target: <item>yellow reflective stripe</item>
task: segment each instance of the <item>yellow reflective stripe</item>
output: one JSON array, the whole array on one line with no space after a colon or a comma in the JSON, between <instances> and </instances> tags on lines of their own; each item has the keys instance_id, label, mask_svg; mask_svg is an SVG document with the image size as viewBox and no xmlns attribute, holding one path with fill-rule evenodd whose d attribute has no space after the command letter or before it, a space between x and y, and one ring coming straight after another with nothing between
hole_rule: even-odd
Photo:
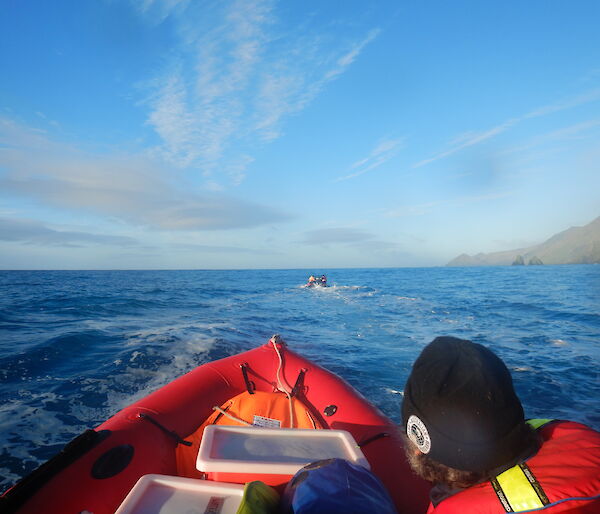
<instances>
[{"instance_id":1,"label":"yellow reflective stripe","mask_svg":"<svg viewBox=\"0 0 600 514\"><path fill-rule=\"evenodd\" d=\"M526 421L527 423L535 429L537 429L553 420L551 419L531 419Z\"/></svg>"},{"instance_id":2,"label":"yellow reflective stripe","mask_svg":"<svg viewBox=\"0 0 600 514\"><path fill-rule=\"evenodd\" d=\"M544 507L544 505L522 469L518 465L500 474L496 478L502 489L506 498L514 512L519 512L531 509Z\"/></svg>"}]
</instances>

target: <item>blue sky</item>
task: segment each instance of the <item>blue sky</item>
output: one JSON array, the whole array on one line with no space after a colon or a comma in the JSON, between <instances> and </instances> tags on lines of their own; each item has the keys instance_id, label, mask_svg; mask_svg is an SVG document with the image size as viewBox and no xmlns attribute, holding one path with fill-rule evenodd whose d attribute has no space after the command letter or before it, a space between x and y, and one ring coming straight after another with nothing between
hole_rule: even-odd
<instances>
[{"instance_id":1,"label":"blue sky","mask_svg":"<svg viewBox=\"0 0 600 514\"><path fill-rule=\"evenodd\" d=\"M535 244L570 226L587 224L600 213L600 3L593 1L453 1L282 1L100 0L4 1L0 21L0 269L205 268L311 268L443 265L458 254L506 250Z\"/></svg>"}]
</instances>

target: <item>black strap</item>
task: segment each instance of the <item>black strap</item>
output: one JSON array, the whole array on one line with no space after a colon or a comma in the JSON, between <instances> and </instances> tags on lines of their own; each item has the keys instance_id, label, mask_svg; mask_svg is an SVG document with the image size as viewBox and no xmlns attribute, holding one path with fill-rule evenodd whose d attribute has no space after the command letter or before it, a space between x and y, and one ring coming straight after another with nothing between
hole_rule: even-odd
<instances>
[{"instance_id":1,"label":"black strap","mask_svg":"<svg viewBox=\"0 0 600 514\"><path fill-rule=\"evenodd\" d=\"M293 397L297 396L299 393L303 391L304 387L304 377L307 370L303 368L304 369L301 369L296 380L294 387L292 388L291 395Z\"/></svg>"},{"instance_id":2,"label":"black strap","mask_svg":"<svg viewBox=\"0 0 600 514\"><path fill-rule=\"evenodd\" d=\"M178 443L176 444L181 444L187 446L192 446L192 442L186 441L181 438L176 432L168 429L161 424L153 418L148 415L144 413L140 412L138 415L139 418L147 420L160 429L167 435L174 439Z\"/></svg>"},{"instance_id":3,"label":"black strap","mask_svg":"<svg viewBox=\"0 0 600 514\"><path fill-rule=\"evenodd\" d=\"M361 448L369 444L374 441L385 437L389 437L390 435L391 434L385 432L381 432L359 442L358 445Z\"/></svg>"},{"instance_id":4,"label":"black strap","mask_svg":"<svg viewBox=\"0 0 600 514\"><path fill-rule=\"evenodd\" d=\"M248 373L247 368L248 370L248 363L244 363L240 365L247 390L249 394L254 394L255 388L255 384L250 379L249 381Z\"/></svg>"}]
</instances>

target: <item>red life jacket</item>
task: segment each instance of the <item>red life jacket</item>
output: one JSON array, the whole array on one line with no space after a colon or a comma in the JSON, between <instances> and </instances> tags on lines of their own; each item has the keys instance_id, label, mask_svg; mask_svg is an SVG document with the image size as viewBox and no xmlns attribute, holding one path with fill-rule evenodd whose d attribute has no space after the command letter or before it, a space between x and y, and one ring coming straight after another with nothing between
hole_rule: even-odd
<instances>
[{"instance_id":1,"label":"red life jacket","mask_svg":"<svg viewBox=\"0 0 600 514\"><path fill-rule=\"evenodd\" d=\"M600 434L586 426L575 422L557 421L545 425L538 430L543 440L542 446L533 457L497 476L494 480L476 485L443 499L436 507L430 505L427 514L502 514L508 512L526 512L600 514Z\"/></svg>"}]
</instances>

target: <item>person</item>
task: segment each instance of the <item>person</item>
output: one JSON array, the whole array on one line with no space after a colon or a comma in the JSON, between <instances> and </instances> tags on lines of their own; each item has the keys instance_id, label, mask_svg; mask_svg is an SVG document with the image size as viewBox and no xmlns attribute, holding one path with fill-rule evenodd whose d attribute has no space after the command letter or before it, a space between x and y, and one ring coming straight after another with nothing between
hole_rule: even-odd
<instances>
[{"instance_id":1,"label":"person","mask_svg":"<svg viewBox=\"0 0 600 514\"><path fill-rule=\"evenodd\" d=\"M321 285L325 287L327 284L327 280L326 275L322 275L320 279L320 281Z\"/></svg>"},{"instance_id":2,"label":"person","mask_svg":"<svg viewBox=\"0 0 600 514\"><path fill-rule=\"evenodd\" d=\"M580 423L555 420L525 420L522 405L515 392L509 370L499 357L483 345L452 337L438 337L425 347L414 363L405 387L401 410L403 424L406 432L405 449L408 461L414 472L432 483L428 513L442 514L455 513L492 514L509 512L580 513L600 513L600 433Z\"/></svg>"}]
</instances>

